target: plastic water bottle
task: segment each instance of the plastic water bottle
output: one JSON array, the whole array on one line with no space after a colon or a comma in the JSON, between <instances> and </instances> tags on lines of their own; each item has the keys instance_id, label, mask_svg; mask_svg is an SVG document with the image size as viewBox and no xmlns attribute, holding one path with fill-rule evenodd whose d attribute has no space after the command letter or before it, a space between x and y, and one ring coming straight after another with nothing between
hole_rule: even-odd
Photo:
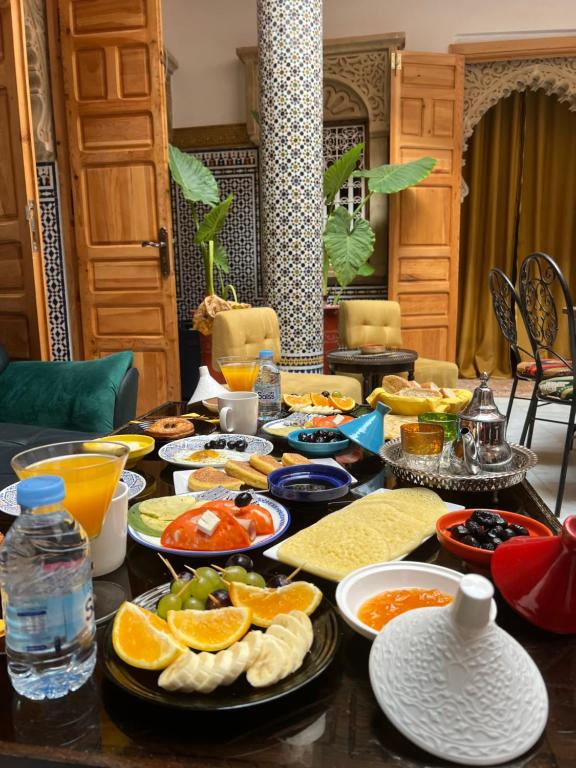
<instances>
[{"instance_id":1,"label":"plastic water bottle","mask_svg":"<svg viewBox=\"0 0 576 768\"><path fill-rule=\"evenodd\" d=\"M266 421L276 418L280 415L281 407L280 382L280 371L273 361L273 350L263 350L259 352L260 370L254 386L254 391L258 393L259 399L259 420Z\"/></svg>"},{"instance_id":2,"label":"plastic water bottle","mask_svg":"<svg viewBox=\"0 0 576 768\"><path fill-rule=\"evenodd\" d=\"M6 626L6 649L9 676L16 692L30 699L59 698L80 687L91 677L96 661L95 627L89 542L85 532L63 507L65 488L62 478L54 476L40 476L22 480L17 486L17 501L22 511L8 532L0 552L0 579L3 614Z\"/></svg>"}]
</instances>

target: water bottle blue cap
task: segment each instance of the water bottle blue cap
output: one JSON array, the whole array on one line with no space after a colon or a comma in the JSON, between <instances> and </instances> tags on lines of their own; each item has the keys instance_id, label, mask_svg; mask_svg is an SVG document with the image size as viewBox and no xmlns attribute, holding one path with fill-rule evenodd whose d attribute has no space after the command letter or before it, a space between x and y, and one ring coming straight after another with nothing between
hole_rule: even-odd
<instances>
[{"instance_id":1,"label":"water bottle blue cap","mask_svg":"<svg viewBox=\"0 0 576 768\"><path fill-rule=\"evenodd\" d=\"M259 357L262 358L273 358L273 351L268 349L264 349L266 350L261 350L259 353Z\"/></svg>"},{"instance_id":2,"label":"water bottle blue cap","mask_svg":"<svg viewBox=\"0 0 576 768\"><path fill-rule=\"evenodd\" d=\"M63 479L58 476L46 475L24 479L17 484L17 504L24 507L32 508L56 503L63 500L65 496L65 487Z\"/></svg>"}]
</instances>

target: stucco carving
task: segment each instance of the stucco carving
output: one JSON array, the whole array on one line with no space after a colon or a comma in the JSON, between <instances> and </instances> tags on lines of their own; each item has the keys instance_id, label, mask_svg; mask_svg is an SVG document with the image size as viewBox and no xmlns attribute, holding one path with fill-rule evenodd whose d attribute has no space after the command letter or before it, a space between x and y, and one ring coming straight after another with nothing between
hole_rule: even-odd
<instances>
[{"instance_id":1,"label":"stucco carving","mask_svg":"<svg viewBox=\"0 0 576 768\"><path fill-rule=\"evenodd\" d=\"M381 130L387 126L387 105L389 57L389 50L383 51L363 52L355 54L329 54L324 56L324 77L335 76L362 97L368 108L370 120L373 124L373 130Z\"/></svg>"},{"instance_id":2,"label":"stucco carving","mask_svg":"<svg viewBox=\"0 0 576 768\"><path fill-rule=\"evenodd\" d=\"M549 95L554 95L562 102L567 102L571 111L576 111L576 58L549 58L541 59L486 62L466 65L465 70L464 103L464 152L475 127L485 113L501 99L508 96L515 91L535 90L542 89Z\"/></svg>"},{"instance_id":3,"label":"stucco carving","mask_svg":"<svg viewBox=\"0 0 576 768\"><path fill-rule=\"evenodd\" d=\"M324 121L351 119L366 119L368 116L367 106L360 96L349 87L340 83L333 81L327 81L325 78L323 89L323 101Z\"/></svg>"},{"instance_id":4,"label":"stucco carving","mask_svg":"<svg viewBox=\"0 0 576 768\"><path fill-rule=\"evenodd\" d=\"M46 28L43 0L25 0L25 23L30 96L36 157L37 161L46 161L55 159L55 146L47 45Z\"/></svg>"}]
</instances>

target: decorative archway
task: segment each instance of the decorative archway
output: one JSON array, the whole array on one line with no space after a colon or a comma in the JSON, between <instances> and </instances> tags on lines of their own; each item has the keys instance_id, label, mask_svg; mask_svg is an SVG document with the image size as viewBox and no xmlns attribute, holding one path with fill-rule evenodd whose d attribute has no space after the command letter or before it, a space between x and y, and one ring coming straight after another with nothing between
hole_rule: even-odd
<instances>
[{"instance_id":1,"label":"decorative archway","mask_svg":"<svg viewBox=\"0 0 576 768\"><path fill-rule=\"evenodd\" d=\"M562 102L568 102L570 111L576 111L576 57L558 57L556 58L545 58L491 61L465 64L463 152L467 150L467 143L482 116L501 99L507 97L514 91L536 90L542 89L549 95L554 95Z\"/></svg>"}]
</instances>

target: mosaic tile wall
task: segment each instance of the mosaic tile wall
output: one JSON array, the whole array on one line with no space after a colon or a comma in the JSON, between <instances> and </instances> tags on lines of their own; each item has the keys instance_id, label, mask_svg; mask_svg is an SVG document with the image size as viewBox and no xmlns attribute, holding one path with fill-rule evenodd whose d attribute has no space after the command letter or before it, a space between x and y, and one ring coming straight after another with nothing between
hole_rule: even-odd
<instances>
[{"instance_id":1,"label":"mosaic tile wall","mask_svg":"<svg viewBox=\"0 0 576 768\"><path fill-rule=\"evenodd\" d=\"M40 202L40 216L44 256L50 338L52 354L52 359L58 361L72 359L72 351L70 333L70 322L65 270L60 204L60 194L58 185L57 168L55 160L36 163L36 171Z\"/></svg>"},{"instance_id":2,"label":"mosaic tile wall","mask_svg":"<svg viewBox=\"0 0 576 768\"><path fill-rule=\"evenodd\" d=\"M221 235L221 239L229 255L231 271L227 278L236 288L239 300L254 304L262 303L262 284L260 258L260 217L258 175L258 150L249 148L207 151L194 153L214 174L218 182L221 199L225 199L230 193L234 193L234 201ZM172 201L174 253L177 289L178 320L190 320L194 309L204 298L204 274L201 254L194 242L194 229L189 205L184 199L178 187L172 184Z\"/></svg>"}]
</instances>

